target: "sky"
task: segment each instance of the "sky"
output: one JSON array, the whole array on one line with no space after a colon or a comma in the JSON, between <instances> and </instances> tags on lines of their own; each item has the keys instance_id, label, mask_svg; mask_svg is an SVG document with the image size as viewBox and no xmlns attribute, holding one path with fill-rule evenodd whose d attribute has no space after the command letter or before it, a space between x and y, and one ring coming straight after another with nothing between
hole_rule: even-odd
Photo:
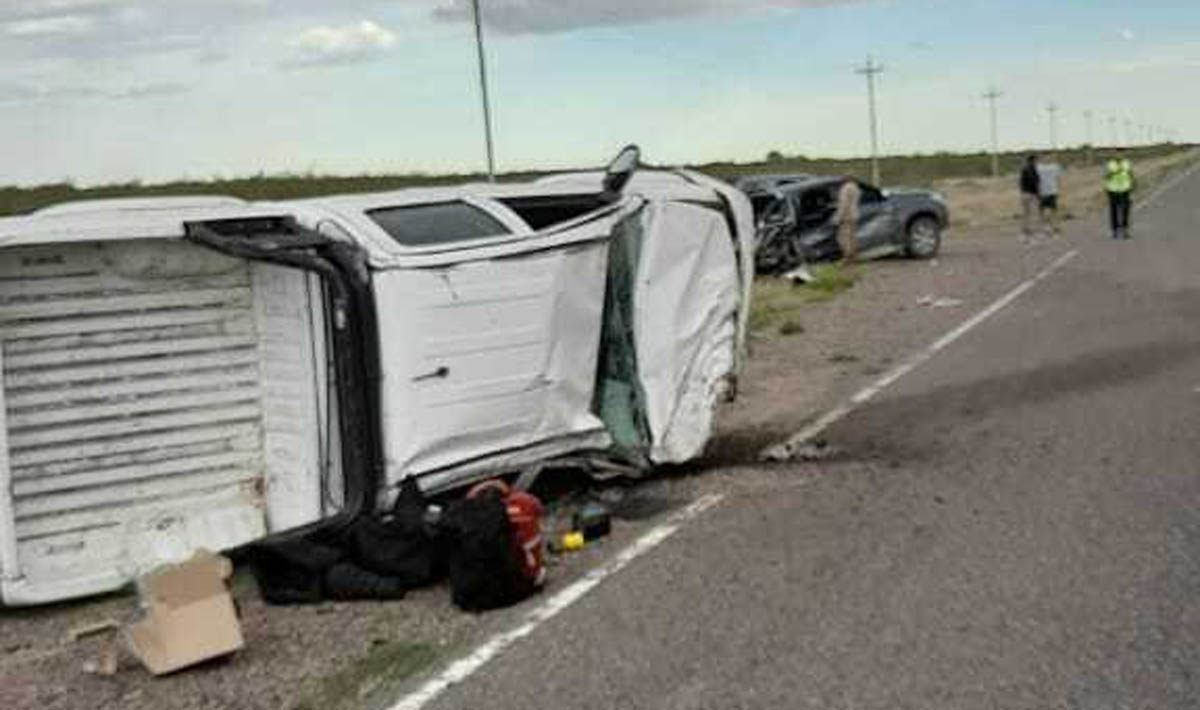
<instances>
[{"instance_id":1,"label":"sky","mask_svg":"<svg viewBox=\"0 0 1200 710\"><path fill-rule=\"evenodd\" d=\"M877 83L881 152L979 151L990 145L986 89L995 85L1001 148L1047 147L1051 138L1050 103L1055 104L1054 134L1059 145L1085 142L1090 111L1092 138L1097 145L1144 135L1141 125L1173 130L1179 140L1200 140L1200 4L1176 0L519 0L482 0L498 171L596 166L626 143L639 143L646 160L658 164L760 159L769 151L812 156L862 156L869 151L866 81L854 71L871 55L885 67ZM485 154L470 0L0 0L0 185L72 181L80 185L139 180L146 182L283 173L480 172Z\"/></svg>"}]
</instances>

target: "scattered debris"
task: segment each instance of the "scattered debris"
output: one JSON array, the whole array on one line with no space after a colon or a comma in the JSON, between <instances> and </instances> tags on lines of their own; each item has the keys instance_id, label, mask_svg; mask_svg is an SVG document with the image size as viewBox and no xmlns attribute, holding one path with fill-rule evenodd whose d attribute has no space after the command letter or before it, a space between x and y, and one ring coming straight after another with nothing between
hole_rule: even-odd
<instances>
[{"instance_id":1,"label":"scattered debris","mask_svg":"<svg viewBox=\"0 0 1200 710\"><path fill-rule=\"evenodd\" d=\"M918 305L935 308L950 308L957 307L963 304L962 299L948 298L939 298L933 295L926 295L917 300Z\"/></svg>"},{"instance_id":2,"label":"scattered debris","mask_svg":"<svg viewBox=\"0 0 1200 710\"><path fill-rule=\"evenodd\" d=\"M68 632L68 639L72 642L77 642L92 636L102 635L96 659L90 659L83 664L83 671L90 674L106 676L111 676L116 673L118 664L118 648L117 639L121 626L115 619L106 619L74 628Z\"/></svg>"},{"instance_id":3,"label":"scattered debris","mask_svg":"<svg viewBox=\"0 0 1200 710\"><path fill-rule=\"evenodd\" d=\"M106 619L99 621L90 623L75 627L68 631L68 640L72 642L77 642L83 638L119 628L120 624L116 621L112 619Z\"/></svg>"},{"instance_id":4,"label":"scattered debris","mask_svg":"<svg viewBox=\"0 0 1200 710\"><path fill-rule=\"evenodd\" d=\"M761 456L762 460L776 462L786 462L790 461L813 462L828 460L840 454L840 450L832 446L824 438L801 442L785 442L767 449Z\"/></svg>"},{"instance_id":5,"label":"scattered debris","mask_svg":"<svg viewBox=\"0 0 1200 710\"><path fill-rule=\"evenodd\" d=\"M626 521L637 521L649 519L661 514L679 505L679 502L659 495L648 494L644 491L630 492L622 488L612 488L595 493L609 508L613 518Z\"/></svg>"},{"instance_id":6,"label":"scattered debris","mask_svg":"<svg viewBox=\"0 0 1200 710\"><path fill-rule=\"evenodd\" d=\"M563 534L555 543L555 552L568 552L580 550L584 547L586 542L584 534L578 531L572 531Z\"/></svg>"},{"instance_id":7,"label":"scattered debris","mask_svg":"<svg viewBox=\"0 0 1200 710\"><path fill-rule=\"evenodd\" d=\"M138 580L139 597L146 616L126 629L125 636L131 650L154 675L166 674L206 660L229 654L243 648L244 642L236 610L226 582L233 570L229 559L200 549L191 559L145 575ZM103 672L110 667L98 665L97 672ZM115 673L115 654L111 668Z\"/></svg>"},{"instance_id":8,"label":"scattered debris","mask_svg":"<svg viewBox=\"0 0 1200 710\"><path fill-rule=\"evenodd\" d=\"M609 535L611 531L611 510L600 502L589 502L573 515L573 531L581 533L586 541L591 541Z\"/></svg>"},{"instance_id":9,"label":"scattered debris","mask_svg":"<svg viewBox=\"0 0 1200 710\"><path fill-rule=\"evenodd\" d=\"M782 274L782 278L790 281L794 284L807 284L813 282L815 278L806 265L803 264Z\"/></svg>"}]
</instances>

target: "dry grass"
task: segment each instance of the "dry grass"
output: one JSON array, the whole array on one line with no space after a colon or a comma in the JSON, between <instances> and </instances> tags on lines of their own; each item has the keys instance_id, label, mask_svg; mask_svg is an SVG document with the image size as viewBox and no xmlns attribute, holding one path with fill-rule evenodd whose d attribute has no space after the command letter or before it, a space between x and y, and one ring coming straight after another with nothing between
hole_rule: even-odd
<instances>
[{"instance_id":1,"label":"dry grass","mask_svg":"<svg viewBox=\"0 0 1200 710\"><path fill-rule=\"evenodd\" d=\"M1020 219L1019 195L1016 187L1017 177L1014 172L997 178L983 177L948 179L935 182L935 187L945 195L950 206L952 220L956 226L974 227L993 225ZM1104 206L1106 197L1103 192L1101 166L1075 166L1067 168L1060 187L1060 209L1064 219L1078 218ZM1196 157L1190 150L1170 155L1150 158L1134 163L1140 189L1145 192L1175 170Z\"/></svg>"},{"instance_id":2,"label":"dry grass","mask_svg":"<svg viewBox=\"0 0 1200 710\"><path fill-rule=\"evenodd\" d=\"M757 333L777 333L784 336L803 333L804 329L801 317L807 304L827 301L853 286L859 274L856 270L846 270L830 263L810 268L814 280L807 284L798 284L782 278L760 277L755 281L750 318L750 329Z\"/></svg>"}]
</instances>

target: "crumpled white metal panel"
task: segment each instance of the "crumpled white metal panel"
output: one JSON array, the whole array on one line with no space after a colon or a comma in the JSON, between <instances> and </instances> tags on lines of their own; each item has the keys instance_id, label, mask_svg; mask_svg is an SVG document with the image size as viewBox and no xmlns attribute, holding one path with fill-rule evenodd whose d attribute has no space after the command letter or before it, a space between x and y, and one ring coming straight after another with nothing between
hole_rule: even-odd
<instances>
[{"instance_id":1,"label":"crumpled white metal panel","mask_svg":"<svg viewBox=\"0 0 1200 710\"><path fill-rule=\"evenodd\" d=\"M0 475L0 545L5 603L32 603L112 589L155 563L185 556L199 546L220 549L248 542L266 533L263 497L265 459L261 377L273 358L259 343L263 313L257 313L252 264L171 239L30 246L0 250L0 366L3 370L6 465ZM275 365L276 381L291 373L311 390L312 369L283 362Z\"/></svg>"},{"instance_id":2,"label":"crumpled white metal panel","mask_svg":"<svg viewBox=\"0 0 1200 710\"><path fill-rule=\"evenodd\" d=\"M646 402L646 413L652 439L650 457L656 463L680 463L699 456L710 437L717 404L724 391L727 377L735 373L739 308L741 289L738 267L726 220L716 211L682 203L653 201L645 211L646 229L641 249L635 292L635 336L639 375Z\"/></svg>"}]
</instances>

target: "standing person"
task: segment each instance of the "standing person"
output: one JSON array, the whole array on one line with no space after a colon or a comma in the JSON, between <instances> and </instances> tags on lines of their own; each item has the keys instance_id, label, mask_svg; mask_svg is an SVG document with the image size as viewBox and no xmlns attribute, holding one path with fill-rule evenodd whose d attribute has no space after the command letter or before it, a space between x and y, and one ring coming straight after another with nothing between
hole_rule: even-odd
<instances>
[{"instance_id":1,"label":"standing person","mask_svg":"<svg viewBox=\"0 0 1200 710\"><path fill-rule=\"evenodd\" d=\"M1022 211L1022 242L1027 241L1032 238L1034 230L1033 222L1038 213L1040 205L1040 178L1037 168L1037 156L1032 154L1027 157L1019 177Z\"/></svg>"},{"instance_id":2,"label":"standing person","mask_svg":"<svg viewBox=\"0 0 1200 710\"><path fill-rule=\"evenodd\" d=\"M1059 183L1063 170L1052 154L1046 162L1038 162L1036 166L1038 177L1038 189L1040 212L1040 216L1052 235L1060 234L1058 215L1059 189Z\"/></svg>"},{"instance_id":3,"label":"standing person","mask_svg":"<svg viewBox=\"0 0 1200 710\"><path fill-rule=\"evenodd\" d=\"M846 176L838 189L836 210L833 219L837 229L837 240L842 252L842 259L841 263L843 267L851 263L856 259L858 251L857 229L858 223L858 210L861 194L861 190L854 179Z\"/></svg>"},{"instance_id":4,"label":"standing person","mask_svg":"<svg viewBox=\"0 0 1200 710\"><path fill-rule=\"evenodd\" d=\"M1109 200L1110 222L1113 239L1130 239L1129 220L1131 208L1131 194L1135 186L1135 182L1131 163L1119 148L1117 154L1107 162L1105 178L1105 189Z\"/></svg>"}]
</instances>

